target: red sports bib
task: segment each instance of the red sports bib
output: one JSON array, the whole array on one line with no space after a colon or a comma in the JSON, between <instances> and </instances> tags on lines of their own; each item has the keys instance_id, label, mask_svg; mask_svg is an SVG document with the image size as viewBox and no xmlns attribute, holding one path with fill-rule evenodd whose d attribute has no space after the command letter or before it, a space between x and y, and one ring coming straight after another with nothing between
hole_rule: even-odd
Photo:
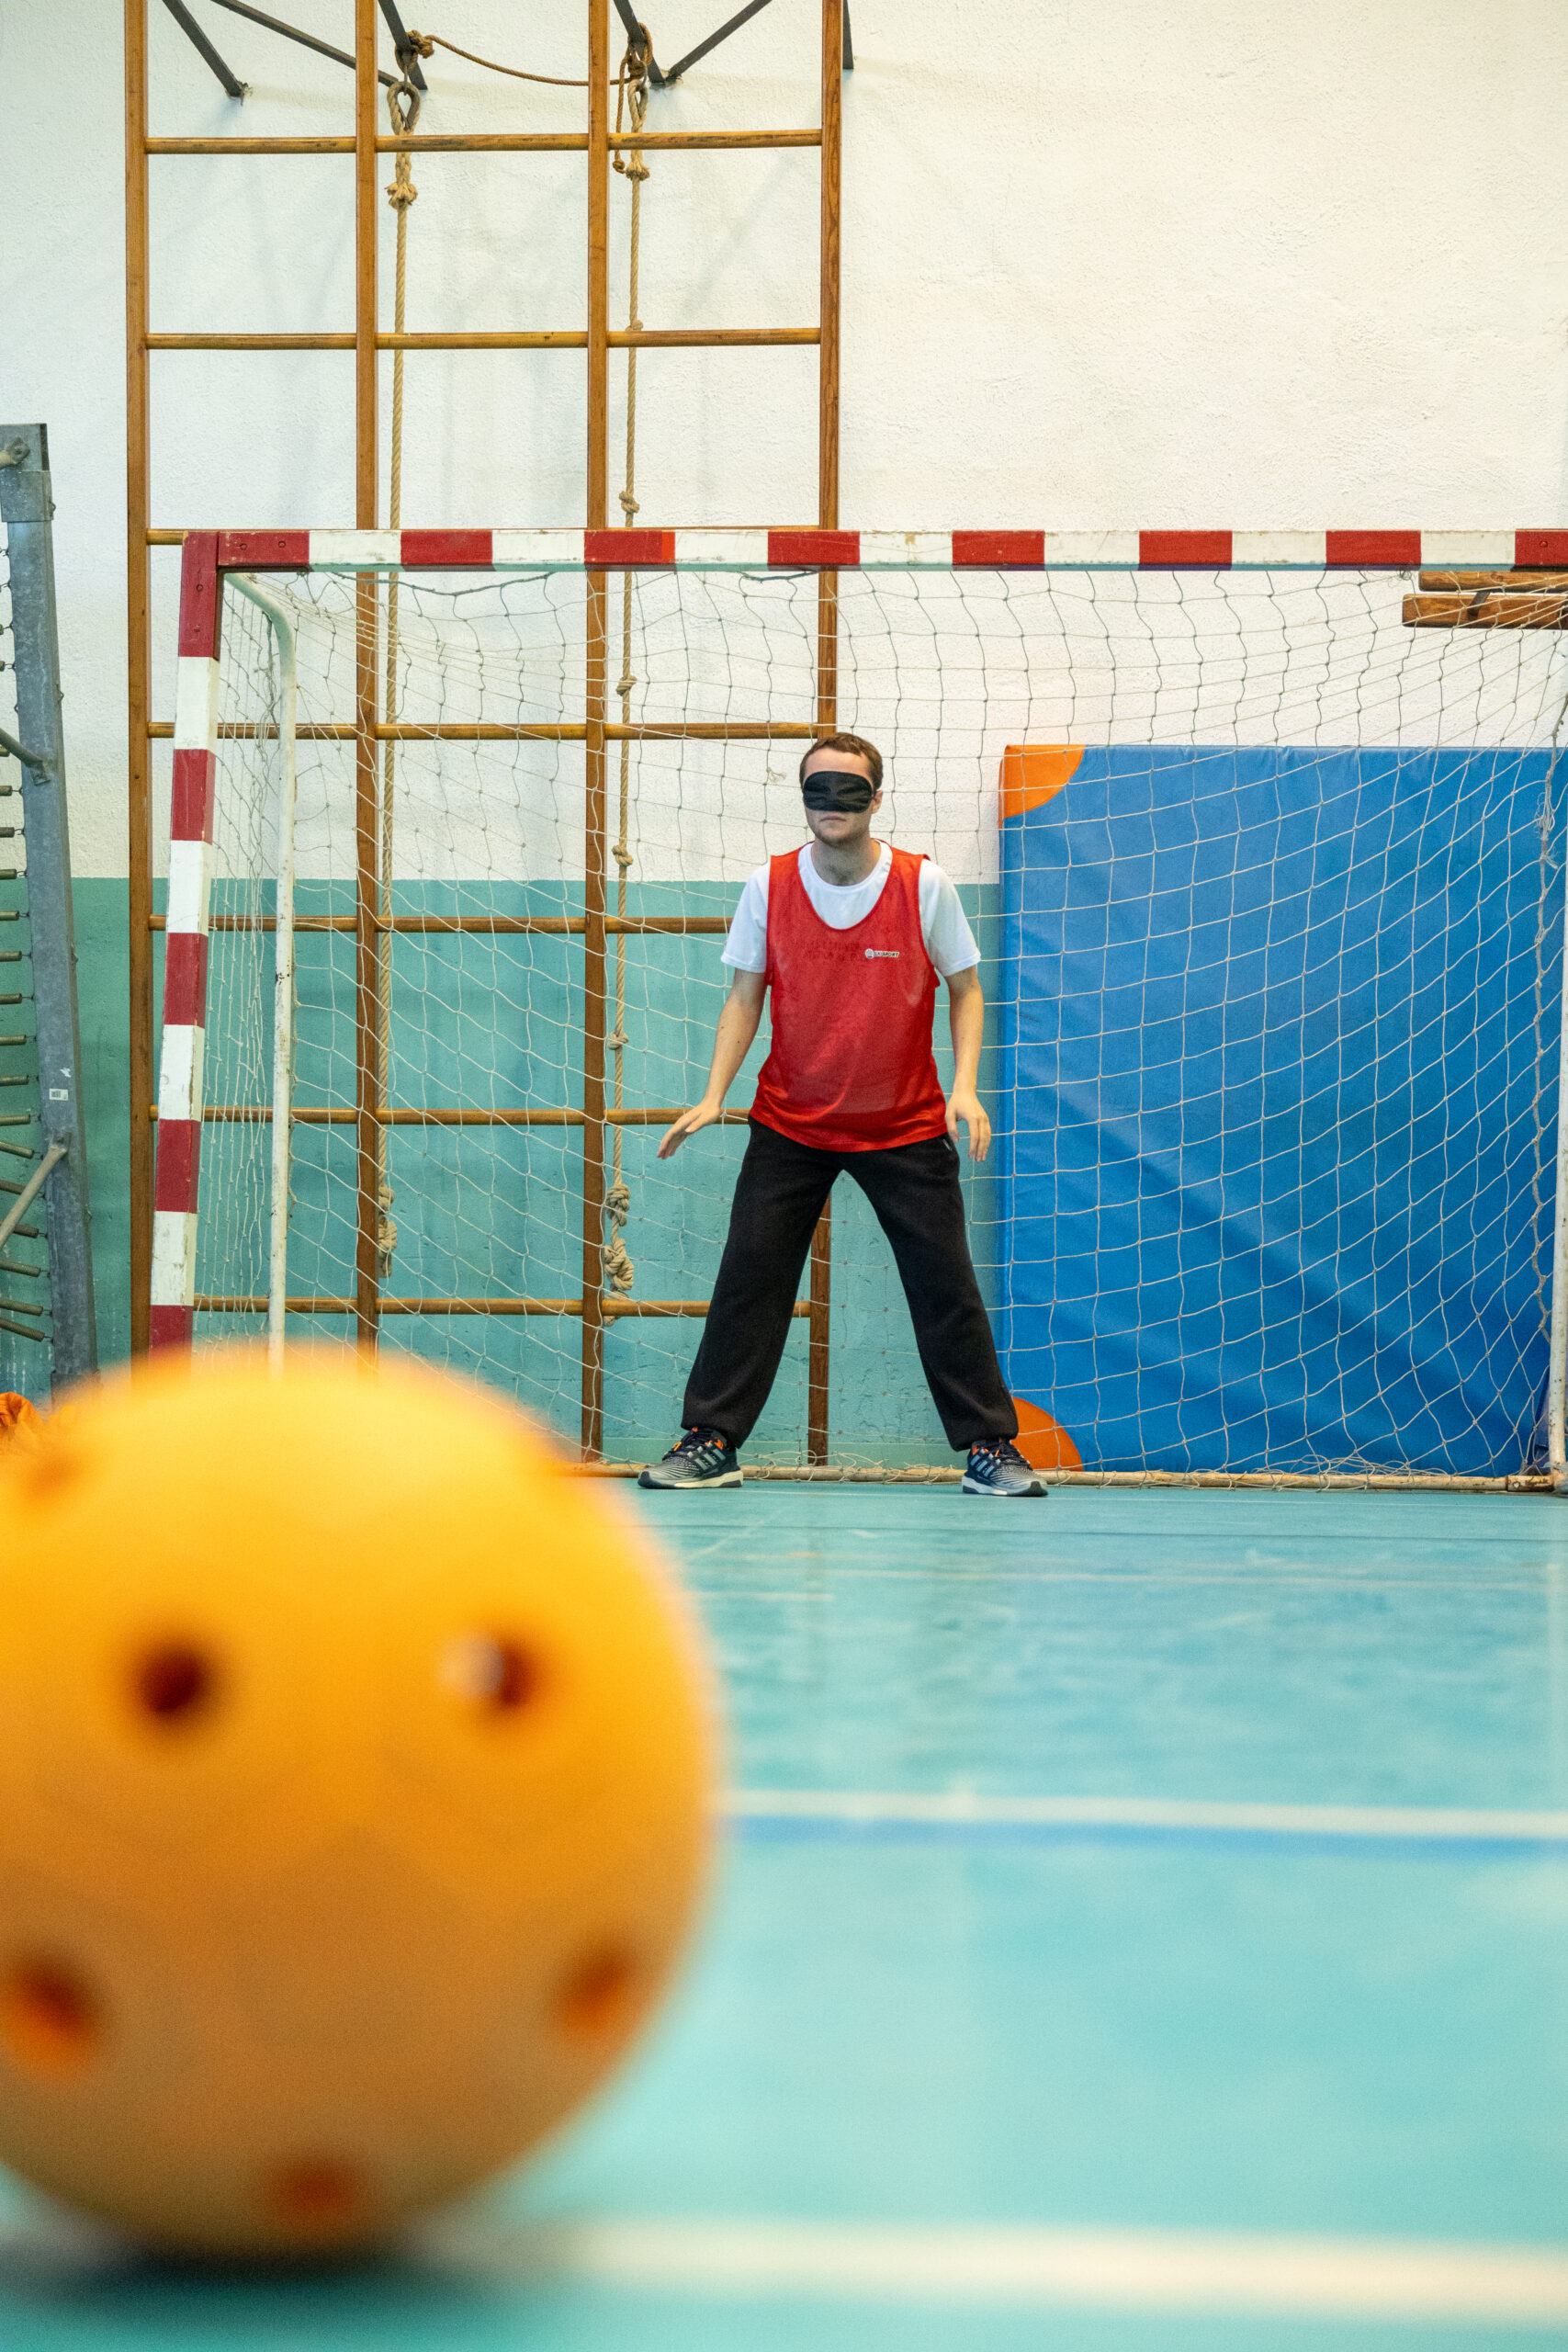
<instances>
[{"instance_id":1,"label":"red sports bib","mask_svg":"<svg viewBox=\"0 0 1568 2352\"><path fill-rule=\"evenodd\" d=\"M824 922L810 902L794 851L770 860L766 978L771 992L772 1043L750 1108L758 1121L803 1144L837 1152L887 1148L931 1138L945 1131L945 1103L931 1050L937 978L923 941L919 898L920 857L893 848L891 871L873 909L856 926L838 931Z\"/></svg>"}]
</instances>

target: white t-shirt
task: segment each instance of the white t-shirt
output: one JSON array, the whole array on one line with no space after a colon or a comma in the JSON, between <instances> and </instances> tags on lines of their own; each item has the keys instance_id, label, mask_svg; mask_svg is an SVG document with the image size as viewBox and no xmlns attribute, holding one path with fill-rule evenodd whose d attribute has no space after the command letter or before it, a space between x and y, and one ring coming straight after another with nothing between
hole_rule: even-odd
<instances>
[{"instance_id":1,"label":"white t-shirt","mask_svg":"<svg viewBox=\"0 0 1568 2352\"><path fill-rule=\"evenodd\" d=\"M944 978L978 965L981 957L953 883L942 869L926 858L919 867L919 898L923 942L933 967ZM872 873L854 884L840 886L825 881L816 868L809 842L799 850L798 871L811 905L829 929L847 930L863 920L877 903L892 869L892 850L885 842ZM748 877L726 941L722 960L732 967L756 973L767 968L766 932L770 867L764 863Z\"/></svg>"}]
</instances>

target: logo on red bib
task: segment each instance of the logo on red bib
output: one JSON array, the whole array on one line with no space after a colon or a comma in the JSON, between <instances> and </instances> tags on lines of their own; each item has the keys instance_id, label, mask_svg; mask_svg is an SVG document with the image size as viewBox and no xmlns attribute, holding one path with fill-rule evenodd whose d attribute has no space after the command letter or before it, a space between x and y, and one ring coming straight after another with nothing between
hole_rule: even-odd
<instances>
[{"instance_id":1,"label":"logo on red bib","mask_svg":"<svg viewBox=\"0 0 1568 2352\"><path fill-rule=\"evenodd\" d=\"M868 947L863 951L866 960L882 959L898 960L901 950Z\"/></svg>"}]
</instances>

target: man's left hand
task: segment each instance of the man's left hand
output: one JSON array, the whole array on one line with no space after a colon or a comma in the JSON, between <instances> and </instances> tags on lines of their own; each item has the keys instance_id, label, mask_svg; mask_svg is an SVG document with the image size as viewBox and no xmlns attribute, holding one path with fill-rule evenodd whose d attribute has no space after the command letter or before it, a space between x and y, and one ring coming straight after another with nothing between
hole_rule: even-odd
<instances>
[{"instance_id":1,"label":"man's left hand","mask_svg":"<svg viewBox=\"0 0 1568 2352\"><path fill-rule=\"evenodd\" d=\"M990 1123L975 1092L955 1090L948 1101L946 1110L946 1127L948 1135L956 1144L958 1125L961 1119L967 1129L969 1159L981 1162L987 1157L991 1139Z\"/></svg>"}]
</instances>

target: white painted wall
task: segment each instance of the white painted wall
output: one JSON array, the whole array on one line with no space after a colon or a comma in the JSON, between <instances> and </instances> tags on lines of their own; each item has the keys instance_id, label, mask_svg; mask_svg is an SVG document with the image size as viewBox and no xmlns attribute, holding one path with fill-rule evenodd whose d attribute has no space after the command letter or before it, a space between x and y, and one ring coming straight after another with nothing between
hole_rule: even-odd
<instances>
[{"instance_id":1,"label":"white painted wall","mask_svg":"<svg viewBox=\"0 0 1568 2352\"><path fill-rule=\"evenodd\" d=\"M1568 511L1568 229L1556 196L1568 123L1568 12L1552 0L853 0L856 68L845 90L843 519L863 525L1543 524ZM51 434L77 871L124 872L121 57L115 0L6 0L0 32L4 103L0 420L44 418ZM352 314L351 164L345 160L153 161L154 326L347 328ZM155 358L155 518L167 524L351 521L352 362L348 356ZM813 519L815 355L806 350L645 356L638 481L644 522ZM580 325L584 312L583 163L576 157L420 158L411 238L411 325ZM412 356L405 520L576 522L581 501L581 355ZM817 164L809 153L658 159L648 188L642 312L647 324L810 323L815 312ZM194 7L253 91L231 105L153 0L154 130L347 130L350 77L201 0ZM655 128L784 127L815 120L815 0L779 0L653 109ZM410 12L472 49L543 73L581 73L586 41L581 0L525 11L498 0L411 0ZM422 129L576 126L581 94L500 81L438 52ZM714 28L728 0L646 0L666 61ZM351 36L348 0L274 0L275 10L342 44ZM624 316L625 183L613 200L616 322ZM171 564L161 560L161 675L168 675Z\"/></svg>"}]
</instances>

